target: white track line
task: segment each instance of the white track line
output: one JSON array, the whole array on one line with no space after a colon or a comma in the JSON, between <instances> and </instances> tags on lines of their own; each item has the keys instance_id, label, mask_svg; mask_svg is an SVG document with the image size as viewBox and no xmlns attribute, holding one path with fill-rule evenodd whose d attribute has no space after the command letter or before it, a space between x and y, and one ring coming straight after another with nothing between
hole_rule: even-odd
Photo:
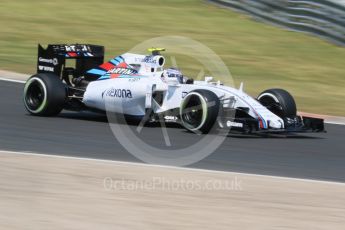
<instances>
[{"instance_id":1,"label":"white track line","mask_svg":"<svg viewBox=\"0 0 345 230\"><path fill-rule=\"evenodd\" d=\"M325 120L324 122L328 124L339 125L345 125L345 123L337 122L329 121Z\"/></svg>"},{"instance_id":2,"label":"white track line","mask_svg":"<svg viewBox=\"0 0 345 230\"><path fill-rule=\"evenodd\" d=\"M0 76L0 80L5 81L19 83L24 83L27 81L19 80L5 78L1 78Z\"/></svg>"},{"instance_id":3,"label":"white track line","mask_svg":"<svg viewBox=\"0 0 345 230\"><path fill-rule=\"evenodd\" d=\"M262 177L267 178L285 180L291 180L303 182L321 183L328 184L345 186L345 183L321 180L306 179L289 177L276 176L257 174L244 173L228 171L220 171L203 169L191 168L173 166L161 165L150 164L130 162L110 160L79 157L59 155L49 154L43 154L31 152L24 152L8 151L0 150L0 154L7 154L5 153L20 155L29 156L46 157L62 159L77 160L91 161L103 163L107 163L116 164L124 166L130 166L149 167L166 169L170 169L184 171L207 173L230 174L246 176Z\"/></svg>"}]
</instances>

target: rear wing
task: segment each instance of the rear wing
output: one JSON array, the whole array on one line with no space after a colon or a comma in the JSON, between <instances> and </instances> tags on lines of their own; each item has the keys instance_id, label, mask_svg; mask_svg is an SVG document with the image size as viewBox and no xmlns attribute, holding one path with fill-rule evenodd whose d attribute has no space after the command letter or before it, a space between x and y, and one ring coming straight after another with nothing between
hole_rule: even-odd
<instances>
[{"instance_id":1,"label":"rear wing","mask_svg":"<svg viewBox=\"0 0 345 230\"><path fill-rule=\"evenodd\" d=\"M64 77L66 68L66 60L71 59L75 59L75 66L67 68L70 73L66 74L71 74L75 77L81 76L85 74L87 70L91 69L98 66L103 63L104 59L104 46L95 45L87 44L73 44L69 45L65 44L49 44L45 50L39 43L38 48L37 69L37 73L53 73L59 76Z\"/></svg>"}]
</instances>

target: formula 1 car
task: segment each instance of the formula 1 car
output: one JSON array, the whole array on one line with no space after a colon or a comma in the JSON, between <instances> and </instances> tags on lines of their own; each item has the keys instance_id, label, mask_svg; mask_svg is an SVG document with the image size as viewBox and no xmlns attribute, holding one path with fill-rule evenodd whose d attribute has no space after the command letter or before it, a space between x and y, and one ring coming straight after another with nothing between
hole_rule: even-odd
<instances>
[{"instance_id":1,"label":"formula 1 car","mask_svg":"<svg viewBox=\"0 0 345 230\"><path fill-rule=\"evenodd\" d=\"M104 46L81 44L68 45L56 44L50 45L45 49L38 44L37 73L28 79L25 85L23 98L25 107L30 114L40 116L53 116L59 114L63 109L75 111L89 110L93 111L108 112L138 117L148 122L166 121L179 123L189 131L203 133L208 133L215 127L219 129L231 128L231 130L247 133L263 132L274 133L299 132L313 131L317 132L324 131L324 123L322 119L298 116L294 99L288 92L282 89L270 89L263 91L256 99L243 92L242 86L238 89L226 86L219 82L213 82L211 77L205 77L205 81L197 81L186 77L177 68L165 68L165 58L160 53L165 50L161 48L149 48L150 55L125 53L104 63ZM76 63L72 66L68 66L71 61Z\"/></svg>"}]
</instances>

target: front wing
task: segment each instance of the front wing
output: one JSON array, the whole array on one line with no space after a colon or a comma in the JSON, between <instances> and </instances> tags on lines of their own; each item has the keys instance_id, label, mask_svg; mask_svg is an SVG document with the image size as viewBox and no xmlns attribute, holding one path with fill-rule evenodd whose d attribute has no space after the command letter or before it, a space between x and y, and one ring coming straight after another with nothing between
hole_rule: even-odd
<instances>
[{"instance_id":1,"label":"front wing","mask_svg":"<svg viewBox=\"0 0 345 230\"><path fill-rule=\"evenodd\" d=\"M275 129L271 128L265 129L260 128L259 120L254 118L249 117L243 118L233 118L224 116L220 116L218 121L221 128L230 128L230 132L253 133L290 133L321 132L325 132L324 125L324 119L302 116L297 116L293 118L285 118L284 123L285 129Z\"/></svg>"}]
</instances>

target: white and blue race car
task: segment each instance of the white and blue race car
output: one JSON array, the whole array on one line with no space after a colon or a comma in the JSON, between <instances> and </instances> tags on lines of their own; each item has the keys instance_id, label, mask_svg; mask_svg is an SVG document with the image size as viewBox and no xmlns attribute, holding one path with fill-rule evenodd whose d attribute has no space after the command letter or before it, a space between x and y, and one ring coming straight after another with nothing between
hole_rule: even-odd
<instances>
[{"instance_id":1,"label":"white and blue race car","mask_svg":"<svg viewBox=\"0 0 345 230\"><path fill-rule=\"evenodd\" d=\"M269 89L264 91L255 99L241 90L226 86L218 82L212 81L212 77L207 77L202 81L198 81L185 77L177 68L165 68L165 58L160 53L165 49L152 48L149 55L125 53L104 63L104 47L95 45L65 45L59 44L57 45L50 45L45 49L39 45L38 50L37 73L28 79L25 85L23 98L25 107L30 114L41 116L53 116L59 114L63 109L77 111L88 110L100 112L108 112L136 117L147 122L159 122L166 121L179 123L187 130L198 133L207 133L214 129L229 129L246 133L272 133L300 132L313 131L324 131L324 124L322 119L298 116L294 99L288 92L282 89ZM75 60L75 65L67 68L68 59Z\"/></svg>"}]
</instances>

